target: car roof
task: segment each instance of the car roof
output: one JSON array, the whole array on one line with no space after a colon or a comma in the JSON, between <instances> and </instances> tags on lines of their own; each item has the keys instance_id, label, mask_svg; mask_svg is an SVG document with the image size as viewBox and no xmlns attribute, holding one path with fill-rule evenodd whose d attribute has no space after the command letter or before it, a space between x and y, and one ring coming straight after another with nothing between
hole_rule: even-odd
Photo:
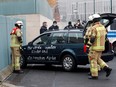
<instances>
[{"instance_id":1,"label":"car roof","mask_svg":"<svg viewBox=\"0 0 116 87\"><path fill-rule=\"evenodd\" d=\"M53 33L66 32L83 32L83 30L81 29L71 29L67 30L59 29L60 30L51 31L47 31L44 33Z\"/></svg>"}]
</instances>

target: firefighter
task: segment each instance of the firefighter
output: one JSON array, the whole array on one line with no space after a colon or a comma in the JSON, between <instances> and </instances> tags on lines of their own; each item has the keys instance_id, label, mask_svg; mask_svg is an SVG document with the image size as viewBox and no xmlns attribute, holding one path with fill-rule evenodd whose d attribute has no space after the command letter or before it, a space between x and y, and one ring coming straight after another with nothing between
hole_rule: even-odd
<instances>
[{"instance_id":1,"label":"firefighter","mask_svg":"<svg viewBox=\"0 0 116 87\"><path fill-rule=\"evenodd\" d=\"M107 78L110 74L112 70L101 58L102 52L103 51L105 50L105 41L107 32L105 28L100 22L100 15L98 14L93 14L92 17L93 22L93 26L91 28L89 32L90 32L90 34L89 38L86 38L87 43L86 43L88 46L89 52L88 57L90 61L90 71L91 73L89 77L87 78L92 79L98 79L98 63L102 69L106 72L106 76Z\"/></svg>"},{"instance_id":2,"label":"firefighter","mask_svg":"<svg viewBox=\"0 0 116 87\"><path fill-rule=\"evenodd\" d=\"M15 28L13 28L10 34L11 36L11 46L10 44L12 55L12 62L13 72L16 73L22 73L23 72L20 67L20 59L21 55L20 52L20 48L22 45L22 34L21 29L23 26L23 22L21 21L17 21L15 24Z\"/></svg>"},{"instance_id":3,"label":"firefighter","mask_svg":"<svg viewBox=\"0 0 116 87\"><path fill-rule=\"evenodd\" d=\"M89 27L88 26L86 32L84 36L84 42L85 44L89 49L89 45L86 44L91 42L89 42L90 40L91 32L90 31L92 30L89 30L93 28L92 27L94 23L93 24L93 19L92 15L88 17ZM98 67L98 71L102 70L101 69L99 64L97 65ZM88 74L89 75L91 75L90 71ZM89 50L88 48L87 52L88 54ZM89 62L91 61L89 60L88 58Z\"/></svg>"}]
</instances>

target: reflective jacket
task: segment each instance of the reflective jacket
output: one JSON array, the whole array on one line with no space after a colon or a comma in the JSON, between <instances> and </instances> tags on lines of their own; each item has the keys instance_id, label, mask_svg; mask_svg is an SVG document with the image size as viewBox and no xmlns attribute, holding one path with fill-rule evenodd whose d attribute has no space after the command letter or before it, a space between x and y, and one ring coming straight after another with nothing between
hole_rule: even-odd
<instances>
[{"instance_id":1,"label":"reflective jacket","mask_svg":"<svg viewBox=\"0 0 116 87\"><path fill-rule=\"evenodd\" d=\"M10 46L13 47L19 47L23 44L18 40L18 37L22 38L22 33L20 29L18 28L13 28L10 34L11 36L11 42Z\"/></svg>"},{"instance_id":2,"label":"reflective jacket","mask_svg":"<svg viewBox=\"0 0 116 87\"><path fill-rule=\"evenodd\" d=\"M92 27L91 32L91 37L95 37L95 40L90 49L96 51L104 51L105 49L105 40L107 32L106 31L105 27L99 22L98 22Z\"/></svg>"}]
</instances>

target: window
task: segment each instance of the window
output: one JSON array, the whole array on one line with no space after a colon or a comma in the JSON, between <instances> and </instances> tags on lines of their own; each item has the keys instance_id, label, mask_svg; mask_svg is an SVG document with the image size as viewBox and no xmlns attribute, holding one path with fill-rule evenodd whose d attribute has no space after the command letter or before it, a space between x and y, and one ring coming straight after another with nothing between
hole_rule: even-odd
<instances>
[{"instance_id":1,"label":"window","mask_svg":"<svg viewBox=\"0 0 116 87\"><path fill-rule=\"evenodd\" d=\"M47 44L48 38L50 35L51 34L45 34L36 39L33 43L33 45L46 44Z\"/></svg>"},{"instance_id":2,"label":"window","mask_svg":"<svg viewBox=\"0 0 116 87\"><path fill-rule=\"evenodd\" d=\"M73 32L75 33L72 32L70 33L69 34L68 42L71 43L83 43L84 39L83 41L83 34L81 33Z\"/></svg>"},{"instance_id":3,"label":"window","mask_svg":"<svg viewBox=\"0 0 116 87\"><path fill-rule=\"evenodd\" d=\"M112 21L114 22L111 24L111 30L116 30L116 19Z\"/></svg>"},{"instance_id":4,"label":"window","mask_svg":"<svg viewBox=\"0 0 116 87\"><path fill-rule=\"evenodd\" d=\"M105 27L109 22L109 20L107 19L102 19L101 22Z\"/></svg>"},{"instance_id":5,"label":"window","mask_svg":"<svg viewBox=\"0 0 116 87\"><path fill-rule=\"evenodd\" d=\"M54 33L51 40L51 44L62 44L66 43L66 37L67 33L63 33L61 32L59 33Z\"/></svg>"}]
</instances>

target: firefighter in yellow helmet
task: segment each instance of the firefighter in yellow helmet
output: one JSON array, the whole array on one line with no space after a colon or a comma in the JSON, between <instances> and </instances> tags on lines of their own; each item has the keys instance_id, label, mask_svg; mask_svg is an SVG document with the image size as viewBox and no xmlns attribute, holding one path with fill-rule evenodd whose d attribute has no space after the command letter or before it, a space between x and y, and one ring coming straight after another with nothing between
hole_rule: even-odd
<instances>
[{"instance_id":1,"label":"firefighter in yellow helmet","mask_svg":"<svg viewBox=\"0 0 116 87\"><path fill-rule=\"evenodd\" d=\"M23 72L20 67L20 56L21 56L20 52L20 48L22 45L22 34L21 29L23 26L23 22L21 21L17 21L15 24L15 28L13 28L10 34L11 36L11 46L10 44L12 55L12 62L13 72L18 73L22 73Z\"/></svg>"},{"instance_id":2,"label":"firefighter in yellow helmet","mask_svg":"<svg viewBox=\"0 0 116 87\"><path fill-rule=\"evenodd\" d=\"M102 69L106 72L106 76L107 78L110 74L112 70L101 58L102 52L103 51L105 50L105 41L107 32L105 28L100 22L100 16L99 14L96 14L92 15L93 24L94 23L89 32L90 33L89 38L85 38L85 41L87 41L86 44L88 45L89 51L88 57L90 61L90 71L91 73L89 77L87 78L92 79L98 79L98 63Z\"/></svg>"}]
</instances>

